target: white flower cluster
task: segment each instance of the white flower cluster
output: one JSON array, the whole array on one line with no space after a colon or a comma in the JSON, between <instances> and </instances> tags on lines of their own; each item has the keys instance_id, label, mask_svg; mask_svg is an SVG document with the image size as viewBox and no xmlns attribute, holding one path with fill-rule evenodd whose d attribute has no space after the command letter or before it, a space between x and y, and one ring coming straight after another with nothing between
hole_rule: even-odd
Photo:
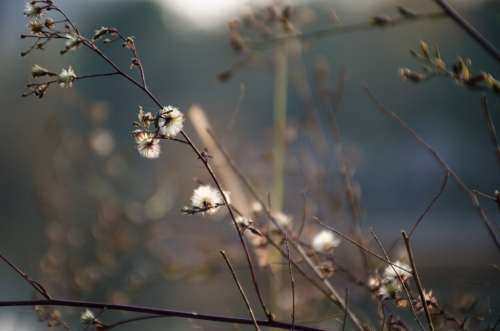
<instances>
[{"instance_id":1,"label":"white flower cluster","mask_svg":"<svg viewBox=\"0 0 500 331\"><path fill-rule=\"evenodd\" d=\"M27 2L25 5L24 11L23 12L26 17L32 18L40 16L42 13L42 8L35 5L30 2Z\"/></svg>"},{"instance_id":2,"label":"white flower cluster","mask_svg":"<svg viewBox=\"0 0 500 331\"><path fill-rule=\"evenodd\" d=\"M217 212L221 206L225 206L224 198L219 190L209 185L202 185L194 190L191 199L191 206L183 208L183 211L188 214L194 214L211 215ZM229 192L224 192L224 195L229 204L230 201L229 198Z\"/></svg>"},{"instance_id":3,"label":"white flower cluster","mask_svg":"<svg viewBox=\"0 0 500 331\"><path fill-rule=\"evenodd\" d=\"M69 33L64 35L64 38L66 38L65 47L61 52L63 54L69 51L74 50L75 50L80 47L83 42L83 41L79 35Z\"/></svg>"},{"instance_id":4,"label":"white flower cluster","mask_svg":"<svg viewBox=\"0 0 500 331\"><path fill-rule=\"evenodd\" d=\"M412 275L411 271L411 267L404 263L400 261L396 261L392 265L388 265L384 270L382 276L378 275L372 276L368 279L368 287L372 289L382 299L395 298L402 289L401 279L404 282L408 280Z\"/></svg>"},{"instance_id":5,"label":"white flower cluster","mask_svg":"<svg viewBox=\"0 0 500 331\"><path fill-rule=\"evenodd\" d=\"M325 230L324 230L320 232L313 238L312 242L312 246L313 248L316 252L325 253L329 252L331 251L339 245L341 241L333 232Z\"/></svg>"},{"instance_id":6,"label":"white flower cluster","mask_svg":"<svg viewBox=\"0 0 500 331\"><path fill-rule=\"evenodd\" d=\"M73 82L77 77L75 72L72 67L73 66L69 66L67 69L65 68L62 69L58 77L59 79L59 85L64 88L70 88L73 86Z\"/></svg>"},{"instance_id":7,"label":"white flower cluster","mask_svg":"<svg viewBox=\"0 0 500 331\"><path fill-rule=\"evenodd\" d=\"M95 320L95 316L91 310L87 309L81 314L80 318L82 322L82 323L86 324L90 324L94 322Z\"/></svg>"},{"instance_id":8,"label":"white flower cluster","mask_svg":"<svg viewBox=\"0 0 500 331\"><path fill-rule=\"evenodd\" d=\"M155 116L150 112L144 112L143 108L139 106L138 121L134 122L135 129L133 133L137 146L137 150L143 157L151 159L158 158L161 152L160 143L160 139L172 139L182 131L184 122L184 116L176 107L170 106L163 107Z\"/></svg>"}]
</instances>

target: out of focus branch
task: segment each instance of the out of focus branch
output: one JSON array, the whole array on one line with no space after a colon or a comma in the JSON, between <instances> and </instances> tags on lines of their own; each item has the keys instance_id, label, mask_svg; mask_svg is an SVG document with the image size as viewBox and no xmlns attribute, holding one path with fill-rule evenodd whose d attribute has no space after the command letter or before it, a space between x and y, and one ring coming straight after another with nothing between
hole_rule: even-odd
<instances>
[{"instance_id":1,"label":"out of focus branch","mask_svg":"<svg viewBox=\"0 0 500 331\"><path fill-rule=\"evenodd\" d=\"M290 33L286 35L268 39L264 41L248 42L248 45L252 48L258 50L262 50L277 47L287 40L296 39L303 41L315 40L331 36L355 32L395 27L420 21L433 20L437 20L447 18L447 14L442 12L422 13L423 14L410 13L406 10L406 14L396 18L392 18L387 16L379 16L373 17L372 21L367 23L360 23L348 25L338 25L331 27L314 31L301 33Z\"/></svg>"},{"instance_id":2,"label":"out of focus branch","mask_svg":"<svg viewBox=\"0 0 500 331\"><path fill-rule=\"evenodd\" d=\"M411 134L416 141L428 151L442 168L447 171L463 191L469 196L471 203L477 211L491 238L498 250L500 251L500 241L498 231L488 218L485 211L480 204L476 193L467 186L460 176L458 176L455 172L442 157L438 154L436 150L423 139L419 136L417 132L413 129L395 113L386 109L375 96L371 90L364 85L364 89L370 99L376 107L378 111L397 122L401 127Z\"/></svg>"},{"instance_id":3,"label":"out of focus branch","mask_svg":"<svg viewBox=\"0 0 500 331\"><path fill-rule=\"evenodd\" d=\"M500 51L486 38L470 23L457 11L445 0L434 0L444 11L448 17L449 16L452 19L484 49L491 55L500 63Z\"/></svg>"}]
</instances>

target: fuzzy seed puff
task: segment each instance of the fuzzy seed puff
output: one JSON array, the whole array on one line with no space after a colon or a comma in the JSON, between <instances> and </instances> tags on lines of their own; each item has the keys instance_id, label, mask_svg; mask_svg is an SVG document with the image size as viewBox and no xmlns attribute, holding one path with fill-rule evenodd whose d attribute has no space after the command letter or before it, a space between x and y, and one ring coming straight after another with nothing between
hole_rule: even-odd
<instances>
[{"instance_id":1,"label":"fuzzy seed puff","mask_svg":"<svg viewBox=\"0 0 500 331\"><path fill-rule=\"evenodd\" d=\"M182 113L175 107L171 106L167 106L162 109L159 113L158 118L158 125L159 131L161 135L166 137L171 138L175 137L183 129L184 117Z\"/></svg>"},{"instance_id":2,"label":"fuzzy seed puff","mask_svg":"<svg viewBox=\"0 0 500 331\"><path fill-rule=\"evenodd\" d=\"M411 267L406 264L399 261L393 262L394 266L394 267L390 265L385 268L384 273L384 280L398 280L398 274L404 281L412 276L411 272L405 271L406 270L411 270ZM395 269L397 271L397 275L395 271Z\"/></svg>"},{"instance_id":3,"label":"fuzzy seed puff","mask_svg":"<svg viewBox=\"0 0 500 331\"><path fill-rule=\"evenodd\" d=\"M28 1L25 5L24 11L23 12L25 16L30 17L36 17L40 15L42 11L42 9L41 8L34 5L29 2Z\"/></svg>"},{"instance_id":4,"label":"fuzzy seed puff","mask_svg":"<svg viewBox=\"0 0 500 331\"><path fill-rule=\"evenodd\" d=\"M198 209L202 214L214 214L224 202L223 198L219 191L215 188L209 185L203 185L195 189L191 198L191 204L194 209Z\"/></svg>"},{"instance_id":5,"label":"fuzzy seed puff","mask_svg":"<svg viewBox=\"0 0 500 331\"><path fill-rule=\"evenodd\" d=\"M82 322L82 323L86 324L90 324L91 323L95 320L95 316L91 310L87 309L81 314L80 318Z\"/></svg>"},{"instance_id":6,"label":"fuzzy seed puff","mask_svg":"<svg viewBox=\"0 0 500 331\"><path fill-rule=\"evenodd\" d=\"M137 144L137 149L141 156L150 159L154 159L159 157L161 151L160 144L160 140L156 138L155 139L153 134L145 132L134 132L134 136Z\"/></svg>"},{"instance_id":7,"label":"fuzzy seed puff","mask_svg":"<svg viewBox=\"0 0 500 331\"><path fill-rule=\"evenodd\" d=\"M333 233L331 231L323 230L314 237L312 241L312 246L315 251L324 253L328 252L337 247L340 243L340 239Z\"/></svg>"},{"instance_id":8,"label":"fuzzy seed puff","mask_svg":"<svg viewBox=\"0 0 500 331\"><path fill-rule=\"evenodd\" d=\"M59 75L59 85L64 88L71 88L73 84L73 82L77 77L72 67L70 65L66 70L64 67Z\"/></svg>"}]
</instances>

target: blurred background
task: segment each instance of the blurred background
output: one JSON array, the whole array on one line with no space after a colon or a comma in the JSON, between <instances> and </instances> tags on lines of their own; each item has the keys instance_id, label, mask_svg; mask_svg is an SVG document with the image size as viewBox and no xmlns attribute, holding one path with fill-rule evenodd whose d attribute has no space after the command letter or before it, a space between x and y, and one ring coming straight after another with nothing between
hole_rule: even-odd
<instances>
[{"instance_id":1,"label":"blurred background","mask_svg":"<svg viewBox=\"0 0 500 331\"><path fill-rule=\"evenodd\" d=\"M224 249L231 253L246 285L248 273L227 214L211 218L181 215L196 183L209 181L201 166L183 145L163 144L161 158L153 161L139 157L130 133L140 104L148 111L157 111L153 104L124 80L112 77L76 83L73 89L51 88L42 100L21 97L33 63L58 71L71 63L78 75L108 71L103 62L83 49L61 56L57 44L21 57L29 42L18 37L26 30L23 1L3 1L0 5L1 106L0 174L2 217L0 236L1 251L57 296L246 316L244 307L218 251ZM328 68L331 86L343 81L343 92L336 116L362 208L361 226L366 234L372 228L388 245L400 236L401 229L409 229L440 188L444 173L431 156L408 133L376 110L361 87L367 84L387 108L396 112L440 153L469 186L491 194L499 185L498 167L480 107L480 93L463 88L447 78L415 84L400 80L399 67L420 68L408 50L418 48L420 40L439 46L443 58L451 63L458 56L472 58L473 69L500 76L500 65L448 18L328 36L302 42L289 58L287 97L287 146L283 211L299 222L303 209L303 193L307 191L308 219L316 215L342 230L351 221L328 124L329 110L318 95L317 68ZM265 0L248 2L224 0L86 1L59 1L84 33L90 34L102 25L118 27L123 34L135 36L151 88L164 103L175 105L185 112L195 103L203 108L221 142L264 196L271 190L272 172L275 47L263 47L222 81L219 75L243 58L230 48L227 22L274 4ZM498 253L466 194L450 179L445 192L418 229L412 242L423 281L443 303L459 302L498 319L500 304ZM399 16L395 6L403 5L419 13L439 12L433 1L340 0L332 1L291 1L291 22L301 32L366 22L376 15ZM500 48L500 3L496 1L455 1L451 3ZM309 292L305 286L298 291L298 321L335 329L339 312L318 294ZM282 320L289 317L289 289L285 281L276 286L271 266L258 271L272 308ZM44 330L29 308L0 310L0 330ZM0 268L2 300L31 298L32 290L3 264ZM140 323L140 330L187 330L193 327L209 330L227 329L217 324L168 319ZM129 55L115 44L104 49L122 65L128 66ZM494 122L500 126L499 94L487 93ZM368 296L352 299L364 316L375 316ZM498 230L498 207L489 200L480 200ZM342 242L338 257L349 264L354 248ZM77 320L81 311L63 310L69 322ZM187 131L201 143L191 123L186 121ZM312 223L306 238L319 229ZM138 325L131 324L122 330L136 330Z\"/></svg>"}]
</instances>

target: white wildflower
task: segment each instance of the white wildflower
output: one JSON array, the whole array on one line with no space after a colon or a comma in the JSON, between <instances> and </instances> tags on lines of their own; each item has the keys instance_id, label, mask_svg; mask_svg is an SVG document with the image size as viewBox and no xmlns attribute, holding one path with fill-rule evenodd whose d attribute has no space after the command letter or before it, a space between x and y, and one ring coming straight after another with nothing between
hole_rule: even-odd
<instances>
[{"instance_id":1,"label":"white wildflower","mask_svg":"<svg viewBox=\"0 0 500 331\"><path fill-rule=\"evenodd\" d=\"M81 320L84 324L89 324L95 321L95 316L91 310L87 309L81 314L80 318Z\"/></svg>"},{"instance_id":2,"label":"white wildflower","mask_svg":"<svg viewBox=\"0 0 500 331\"><path fill-rule=\"evenodd\" d=\"M281 212L272 212L272 216L274 219L282 228L287 229L291 227L292 219L292 217Z\"/></svg>"},{"instance_id":3,"label":"white wildflower","mask_svg":"<svg viewBox=\"0 0 500 331\"><path fill-rule=\"evenodd\" d=\"M257 201L253 201L251 204L251 209L253 213L259 213L263 211L263 206Z\"/></svg>"},{"instance_id":4,"label":"white wildflower","mask_svg":"<svg viewBox=\"0 0 500 331\"><path fill-rule=\"evenodd\" d=\"M315 251L320 252L327 252L335 248L340 244L340 240L333 232L325 230L323 230L314 237L312 241L312 246Z\"/></svg>"},{"instance_id":5,"label":"white wildflower","mask_svg":"<svg viewBox=\"0 0 500 331\"><path fill-rule=\"evenodd\" d=\"M30 17L36 17L40 15L43 9L34 5L30 2L27 2L25 5L24 10L23 12L25 16Z\"/></svg>"},{"instance_id":6,"label":"white wildflower","mask_svg":"<svg viewBox=\"0 0 500 331\"><path fill-rule=\"evenodd\" d=\"M238 225L243 228L246 228L250 226L253 222L250 218L242 216L236 216L235 220Z\"/></svg>"},{"instance_id":7,"label":"white wildflower","mask_svg":"<svg viewBox=\"0 0 500 331\"><path fill-rule=\"evenodd\" d=\"M72 67L70 65L66 70L64 67L59 75L59 85L62 87L67 88L71 88L73 84L73 82L77 77Z\"/></svg>"},{"instance_id":8,"label":"white wildflower","mask_svg":"<svg viewBox=\"0 0 500 331\"><path fill-rule=\"evenodd\" d=\"M65 45L66 49L66 51L73 50L77 48L81 45L82 41L80 37L78 35L72 34L65 34L66 41Z\"/></svg>"},{"instance_id":9,"label":"white wildflower","mask_svg":"<svg viewBox=\"0 0 500 331\"><path fill-rule=\"evenodd\" d=\"M397 280L393 279L393 280L386 282L383 283L377 291L377 295L382 298L380 299L394 298L398 292L400 292L402 289L401 283Z\"/></svg>"},{"instance_id":10,"label":"white wildflower","mask_svg":"<svg viewBox=\"0 0 500 331\"><path fill-rule=\"evenodd\" d=\"M53 75L53 73L52 73L46 69L37 64L34 64L32 67L32 77L35 78L44 76L49 75Z\"/></svg>"},{"instance_id":11,"label":"white wildflower","mask_svg":"<svg viewBox=\"0 0 500 331\"><path fill-rule=\"evenodd\" d=\"M224 202L223 198L219 191L211 186L207 185L203 185L195 189L191 198L191 203L192 207L198 210L203 214L214 214Z\"/></svg>"},{"instance_id":12,"label":"white wildflower","mask_svg":"<svg viewBox=\"0 0 500 331\"><path fill-rule=\"evenodd\" d=\"M377 276L370 276L367 282L368 287L372 290L376 290L377 289L381 286L381 282L379 277Z\"/></svg>"},{"instance_id":13,"label":"white wildflower","mask_svg":"<svg viewBox=\"0 0 500 331\"><path fill-rule=\"evenodd\" d=\"M42 21L38 20L34 19L36 20L32 20L27 24L28 28L31 32L32 33L36 35L41 35L45 26L45 25Z\"/></svg>"},{"instance_id":14,"label":"white wildflower","mask_svg":"<svg viewBox=\"0 0 500 331\"><path fill-rule=\"evenodd\" d=\"M134 137L136 141L137 145L137 149L141 156L150 159L158 158L160 154L161 150L160 145L160 140L154 137L154 134L145 132L134 132Z\"/></svg>"},{"instance_id":15,"label":"white wildflower","mask_svg":"<svg viewBox=\"0 0 500 331\"><path fill-rule=\"evenodd\" d=\"M406 264L399 261L397 261L392 264L395 266L389 265L387 266L384 271L384 279L388 281L391 280L398 280L398 274L404 281L412 276L411 272L411 268ZM397 275L396 273L397 270Z\"/></svg>"},{"instance_id":16,"label":"white wildflower","mask_svg":"<svg viewBox=\"0 0 500 331\"><path fill-rule=\"evenodd\" d=\"M162 109L159 113L158 124L160 134L166 137L172 138L179 134L183 127L184 117L182 113L175 107L171 106L167 106Z\"/></svg>"},{"instance_id":17,"label":"white wildflower","mask_svg":"<svg viewBox=\"0 0 500 331\"><path fill-rule=\"evenodd\" d=\"M108 130L102 129L96 129L90 136L89 142L91 147L96 154L100 156L106 156L110 154L113 150L115 145L115 141L113 136Z\"/></svg>"}]
</instances>

